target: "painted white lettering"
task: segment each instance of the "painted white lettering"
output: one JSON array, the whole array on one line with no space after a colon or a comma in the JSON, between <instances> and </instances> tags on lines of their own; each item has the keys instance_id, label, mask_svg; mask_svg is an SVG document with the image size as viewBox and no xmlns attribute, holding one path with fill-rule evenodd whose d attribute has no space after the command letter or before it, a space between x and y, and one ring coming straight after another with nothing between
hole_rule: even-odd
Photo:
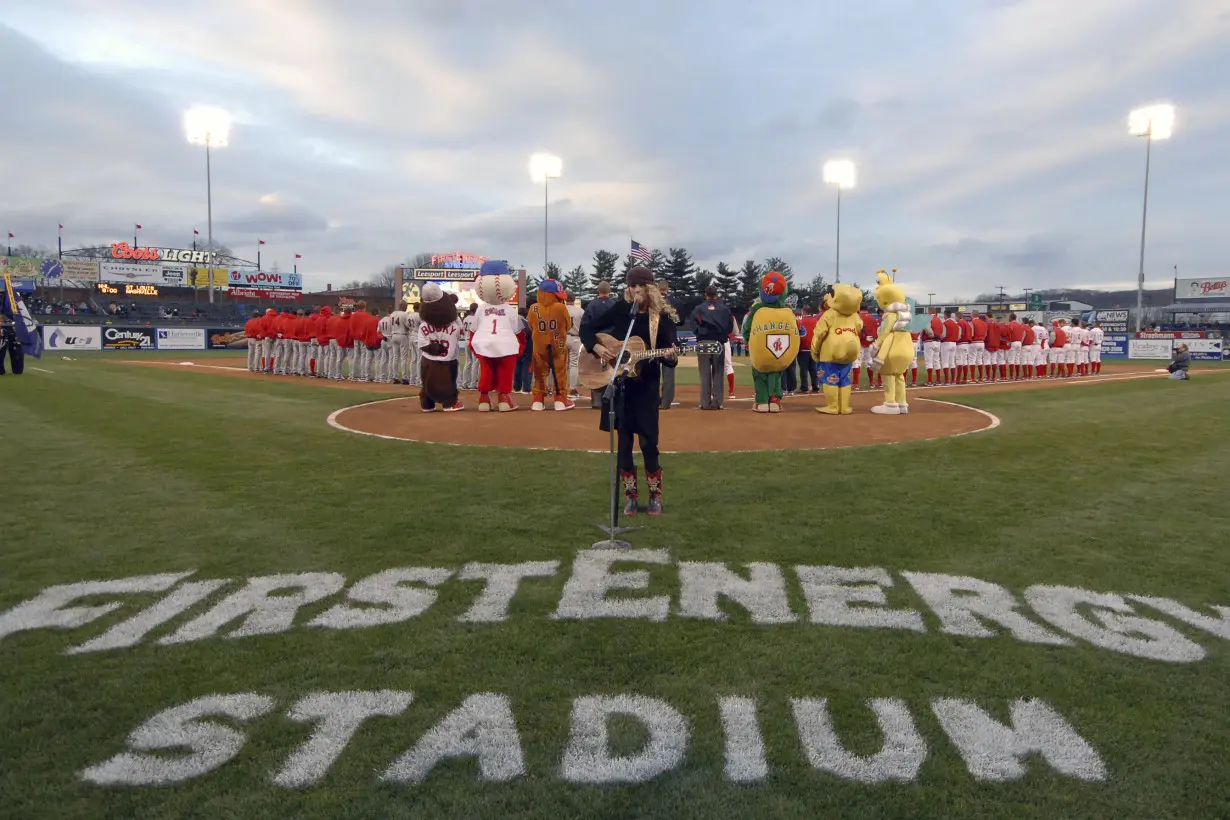
<instances>
[{"instance_id":1,"label":"painted white lettering","mask_svg":"<svg viewBox=\"0 0 1230 820\"><path fill-rule=\"evenodd\" d=\"M572 783L590 783L645 782L679 766L685 756L689 739L688 725L680 713L663 700L637 695L585 696L574 699L571 718L571 737L563 757L561 772L563 778ZM625 756L611 755L610 748L608 719L615 714L637 719L648 731L649 738L644 748L638 753Z\"/></svg>"},{"instance_id":2,"label":"painted white lettering","mask_svg":"<svg viewBox=\"0 0 1230 820\"><path fill-rule=\"evenodd\" d=\"M338 604L308 622L308 626L338 629L362 628L403 622L424 613L436 600L438 593L431 588L401 586L408 583L417 583L432 587L439 586L452 575L452 570L414 567L387 570L362 579L347 590L346 598L357 603L382 605L377 607L355 607L345 603Z\"/></svg>"},{"instance_id":3,"label":"painted white lettering","mask_svg":"<svg viewBox=\"0 0 1230 820\"><path fill-rule=\"evenodd\" d=\"M875 783L891 780L907 782L914 780L927 756L927 747L914 722L906 704L899 699L873 699L867 702L873 711L884 737L884 746L874 755L867 757L852 754L843 747L833 727L826 700L792 699L791 702L801 742L813 768L834 774L844 779L868 783Z\"/></svg>"},{"instance_id":4,"label":"painted white lettering","mask_svg":"<svg viewBox=\"0 0 1230 820\"><path fill-rule=\"evenodd\" d=\"M252 693L207 696L163 711L132 732L128 739L128 746L140 753L185 748L191 752L188 756L175 757L138 753L120 753L103 763L80 772L81 779L101 785L164 785L199 777L225 764L238 754L246 741L245 733L216 722L199 720L204 717L217 715L244 722L263 715L275 708L273 698Z\"/></svg>"},{"instance_id":5,"label":"painted white lettering","mask_svg":"<svg viewBox=\"0 0 1230 820\"><path fill-rule=\"evenodd\" d=\"M796 570L809 608L812 623L861 627L896 628L922 632L927 631L921 615L913 609L883 609L887 602L883 588L893 586L893 581L888 572L880 567L846 568L831 566L796 566ZM874 606L850 606L854 602L874 604Z\"/></svg>"},{"instance_id":6,"label":"painted white lettering","mask_svg":"<svg viewBox=\"0 0 1230 820\"><path fill-rule=\"evenodd\" d=\"M420 782L443 759L459 757L478 757L481 780L495 782L508 781L525 773L523 753L509 699L504 695L485 693L468 696L459 707L444 718L424 736L414 748L397 759L382 776L384 780L396 782Z\"/></svg>"},{"instance_id":7,"label":"painted white lettering","mask_svg":"<svg viewBox=\"0 0 1230 820\"><path fill-rule=\"evenodd\" d=\"M317 724L312 736L289 758L272 780L275 785L290 788L300 788L312 785L322 778L344 750L360 727L368 718L376 716L394 717L405 711L413 700L413 692L381 690L377 691L352 691L319 693L306 696L288 711L287 717L298 722Z\"/></svg>"},{"instance_id":8,"label":"painted white lettering","mask_svg":"<svg viewBox=\"0 0 1230 820\"><path fill-rule=\"evenodd\" d=\"M669 564L670 560L666 550L635 549L624 551L589 550L578 552L572 575L566 583L554 619L626 618L641 618L657 621L665 621L669 613L670 597L665 595L642 598L607 599L607 593L614 589L647 589L649 582L649 572L645 570L610 573L611 565L617 562L637 562L657 564Z\"/></svg>"},{"instance_id":9,"label":"painted white lettering","mask_svg":"<svg viewBox=\"0 0 1230 820\"><path fill-rule=\"evenodd\" d=\"M1205 657L1205 650L1170 626L1161 622L1136 616L1130 605L1120 596L1109 593L1100 593L1073 587L1039 585L1030 587L1024 593L1026 600L1040 617L1066 632L1103 648L1132 656L1179 663L1199 661ZM1077 610L1080 605L1089 606L1092 620Z\"/></svg>"},{"instance_id":10,"label":"painted white lettering","mask_svg":"<svg viewBox=\"0 0 1230 820\"><path fill-rule=\"evenodd\" d=\"M1206 615L1168 598L1146 596L1130 595L1126 597L1158 610L1189 625L1221 638L1230 639L1230 607L1218 606L1210 606L1217 617Z\"/></svg>"},{"instance_id":11,"label":"painted white lettering","mask_svg":"<svg viewBox=\"0 0 1230 820\"><path fill-rule=\"evenodd\" d=\"M977 780L1001 782L1019 779L1027 772L1021 762L1030 753L1040 753L1050 766L1062 774L1086 781L1101 781L1107 778L1106 768L1096 752L1059 713L1043 701L1028 699L1014 700L1010 706L1011 727L1002 724L970 700L940 699L933 702L932 707L944 730L957 748L971 775Z\"/></svg>"},{"instance_id":12,"label":"painted white lettering","mask_svg":"<svg viewBox=\"0 0 1230 820\"><path fill-rule=\"evenodd\" d=\"M0 614L0 639L15 633L42 628L72 629L82 626L121 608L122 603L114 601L90 607L66 607L72 601L90 596L163 592L193 572L187 572L137 576L101 581L83 582L47 587L36 597Z\"/></svg>"},{"instance_id":13,"label":"painted white lettering","mask_svg":"<svg viewBox=\"0 0 1230 820\"><path fill-rule=\"evenodd\" d=\"M203 639L214 635L223 626L240 617L247 616L243 624L226 637L231 638L280 633L289 629L299 608L339 592L345 582L344 576L338 573L301 573L295 574L249 577L247 586L224 599L208 611L183 626L173 634L160 639L158 644L171 645ZM272 592L289 589L300 590L292 594L272 596Z\"/></svg>"},{"instance_id":14,"label":"painted white lettering","mask_svg":"<svg viewBox=\"0 0 1230 820\"><path fill-rule=\"evenodd\" d=\"M502 622L508 618L510 605L523 578L552 578L558 570L559 560L513 564L494 564L470 563L465 565L458 577L462 581L487 580L482 592L469 609L457 619L463 622Z\"/></svg>"},{"instance_id":15,"label":"painted white lettering","mask_svg":"<svg viewBox=\"0 0 1230 820\"><path fill-rule=\"evenodd\" d=\"M998 633L985 626L980 619L996 623L1008 629L1015 638L1024 642L1057 645L1071 645L1071 641L1036 624L1016 611L1019 604L1009 591L1000 586L977 578L927 573L903 572L902 574L940 619L943 633L971 637L992 637Z\"/></svg>"},{"instance_id":16,"label":"painted white lettering","mask_svg":"<svg viewBox=\"0 0 1230 820\"><path fill-rule=\"evenodd\" d=\"M725 777L732 782L756 782L764 780L769 775L764 743L758 721L756 699L743 697L719 697L719 706L725 739Z\"/></svg>"},{"instance_id":17,"label":"painted white lettering","mask_svg":"<svg viewBox=\"0 0 1230 820\"><path fill-rule=\"evenodd\" d=\"M783 576L778 566L772 563L755 562L747 564L750 578L743 578L721 562L680 562L678 566L680 582L679 614L686 617L714 620L727 620L727 614L720 609L718 601L721 596L731 599L747 611L753 623L768 624L795 622L797 617L790 607Z\"/></svg>"},{"instance_id":18,"label":"painted white lettering","mask_svg":"<svg viewBox=\"0 0 1230 820\"><path fill-rule=\"evenodd\" d=\"M92 639L81 645L67 649L64 654L75 654L131 647L139 643L149 632L199 603L228 582L229 578L185 583L176 588L166 597L129 619L118 623L102 635Z\"/></svg>"}]
</instances>

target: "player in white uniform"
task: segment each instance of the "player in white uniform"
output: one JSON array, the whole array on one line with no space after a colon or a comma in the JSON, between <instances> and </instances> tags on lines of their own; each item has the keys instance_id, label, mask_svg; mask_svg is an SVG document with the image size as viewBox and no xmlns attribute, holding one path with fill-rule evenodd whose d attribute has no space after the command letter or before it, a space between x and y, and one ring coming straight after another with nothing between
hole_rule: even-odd
<instances>
[{"instance_id":1,"label":"player in white uniform","mask_svg":"<svg viewBox=\"0 0 1230 820\"><path fill-rule=\"evenodd\" d=\"M407 315L405 309L407 304L404 300L399 303L398 308L389 315L391 335L390 340L390 366L389 379L396 384L409 384L406 376L408 349L408 330Z\"/></svg>"},{"instance_id":2,"label":"player in white uniform","mask_svg":"<svg viewBox=\"0 0 1230 820\"><path fill-rule=\"evenodd\" d=\"M579 382L579 365L582 346L579 336L579 327L584 314L582 307L577 302L575 295L570 294L567 300L567 310L571 320L571 324L566 340L568 355L568 367L569 395L571 399L579 396L578 388Z\"/></svg>"},{"instance_id":3,"label":"player in white uniform","mask_svg":"<svg viewBox=\"0 0 1230 820\"><path fill-rule=\"evenodd\" d=\"M375 365L375 382L380 383L392 383L393 379L391 366L392 356L392 346L391 337L393 329L391 314L386 314L380 318L377 324L377 328L383 338L379 348L376 352Z\"/></svg>"},{"instance_id":4,"label":"player in white uniform","mask_svg":"<svg viewBox=\"0 0 1230 820\"><path fill-rule=\"evenodd\" d=\"M1044 377L1047 372L1049 340L1049 333L1042 321L1035 319L1033 325L1036 348L1033 352L1035 371L1038 378Z\"/></svg>"},{"instance_id":5,"label":"player in white uniform","mask_svg":"<svg viewBox=\"0 0 1230 820\"><path fill-rule=\"evenodd\" d=\"M1095 321L1092 327L1088 330L1090 341L1089 351L1091 374L1099 374L1101 371L1101 348L1104 336L1104 332L1101 328L1099 323Z\"/></svg>"},{"instance_id":6,"label":"player in white uniform","mask_svg":"<svg viewBox=\"0 0 1230 820\"><path fill-rule=\"evenodd\" d=\"M470 348L470 337L477 329L477 321L475 313L479 306L475 303L471 305L470 310L462 319L463 331L460 343L464 354L458 382L460 390L472 390L476 389L478 379L479 367L477 358Z\"/></svg>"},{"instance_id":7,"label":"player in white uniform","mask_svg":"<svg viewBox=\"0 0 1230 820\"><path fill-rule=\"evenodd\" d=\"M1074 376L1077 358L1077 349L1079 346L1079 332L1074 320L1070 320L1064 319L1064 329L1067 336L1067 343L1065 346L1065 364L1068 377Z\"/></svg>"},{"instance_id":8,"label":"player in white uniform","mask_svg":"<svg viewBox=\"0 0 1230 820\"><path fill-rule=\"evenodd\" d=\"M1077 320L1076 324L1079 330L1079 345L1077 349L1077 371L1078 375L1088 375L1090 358L1089 354L1090 344L1089 330L1085 325L1084 320Z\"/></svg>"},{"instance_id":9,"label":"player in white uniform","mask_svg":"<svg viewBox=\"0 0 1230 820\"><path fill-rule=\"evenodd\" d=\"M406 321L409 350L408 383L413 386L421 386L421 371L420 367L421 351L418 344L420 327L421 329L423 321L418 311L418 307L416 303L411 310L407 311L407 317Z\"/></svg>"}]
</instances>

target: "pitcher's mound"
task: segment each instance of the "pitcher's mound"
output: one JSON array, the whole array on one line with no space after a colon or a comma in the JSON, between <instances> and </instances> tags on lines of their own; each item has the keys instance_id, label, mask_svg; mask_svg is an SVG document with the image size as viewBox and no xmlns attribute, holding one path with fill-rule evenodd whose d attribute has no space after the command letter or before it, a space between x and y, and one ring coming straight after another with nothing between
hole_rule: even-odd
<instances>
[{"instance_id":1,"label":"pitcher's mound","mask_svg":"<svg viewBox=\"0 0 1230 820\"><path fill-rule=\"evenodd\" d=\"M781 414L754 414L748 401L728 401L722 411L699 411L696 387L681 387L676 395L680 405L660 414L660 446L664 452L711 452L783 450L814 450L943 438L991 429L999 425L997 417L983 411L955 404L911 396L908 416L879 416L869 410L882 401L882 393L854 394L854 414L835 418L815 412L814 407L823 405L822 397L813 395L785 398ZM600 411L589 409L587 399L569 412L531 412L529 396L515 396L520 408L512 413L478 412L476 394L463 394L465 411L422 413L417 398L396 398L345 408L330 414L329 423L340 430L392 439L458 445L606 452L610 437L598 429Z\"/></svg>"}]
</instances>

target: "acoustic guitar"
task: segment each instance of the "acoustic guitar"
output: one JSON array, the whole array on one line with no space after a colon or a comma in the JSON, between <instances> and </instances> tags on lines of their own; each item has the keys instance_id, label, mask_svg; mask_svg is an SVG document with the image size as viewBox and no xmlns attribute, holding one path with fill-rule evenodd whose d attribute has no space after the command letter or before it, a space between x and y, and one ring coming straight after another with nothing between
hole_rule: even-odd
<instances>
[{"instance_id":1,"label":"acoustic guitar","mask_svg":"<svg viewBox=\"0 0 1230 820\"><path fill-rule=\"evenodd\" d=\"M628 378L639 378L641 364L648 360L665 357L673 353L677 356L690 355L694 353L716 353L724 347L719 343L699 342L695 350L686 350L678 347L648 350L643 340L633 335L628 341L623 357L614 364L605 364L598 357L583 351L580 356L578 372L578 382L587 390L601 390L611 381L613 371L617 370L620 376ZM608 349L618 351L623 341L608 334L598 333L597 342Z\"/></svg>"}]
</instances>

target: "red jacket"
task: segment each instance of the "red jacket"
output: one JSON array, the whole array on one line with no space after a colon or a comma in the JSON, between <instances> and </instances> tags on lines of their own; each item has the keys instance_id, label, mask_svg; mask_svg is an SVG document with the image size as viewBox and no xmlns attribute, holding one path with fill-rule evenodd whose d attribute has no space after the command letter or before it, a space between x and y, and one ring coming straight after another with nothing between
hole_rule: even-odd
<instances>
[{"instance_id":1,"label":"red jacket","mask_svg":"<svg viewBox=\"0 0 1230 820\"><path fill-rule=\"evenodd\" d=\"M249 338L253 338L257 339L261 338L260 318L253 318L246 321L244 327L245 336Z\"/></svg>"},{"instance_id":2,"label":"red jacket","mask_svg":"<svg viewBox=\"0 0 1230 820\"><path fill-rule=\"evenodd\" d=\"M930 335L924 334L924 342L929 341L942 341L944 334L944 326L943 321L939 314L931 315L929 324L926 330Z\"/></svg>"},{"instance_id":3,"label":"red jacket","mask_svg":"<svg viewBox=\"0 0 1230 820\"><path fill-rule=\"evenodd\" d=\"M1062 348L1066 346L1068 342L1066 331L1064 330L1062 326L1056 325L1054 327L1055 337L1054 348Z\"/></svg>"},{"instance_id":4,"label":"red jacket","mask_svg":"<svg viewBox=\"0 0 1230 820\"><path fill-rule=\"evenodd\" d=\"M986 324L985 348L991 351L999 350L1002 331L1001 327L998 323L991 321Z\"/></svg>"},{"instance_id":5,"label":"red jacket","mask_svg":"<svg viewBox=\"0 0 1230 820\"><path fill-rule=\"evenodd\" d=\"M961 319L958 323L960 334L959 343L969 343L973 341L973 328L970 322L965 319Z\"/></svg>"},{"instance_id":6,"label":"red jacket","mask_svg":"<svg viewBox=\"0 0 1230 820\"><path fill-rule=\"evenodd\" d=\"M1010 325L1007 323L1000 323L1001 336L1000 337L1000 350L1009 350L1011 346L1010 329Z\"/></svg>"},{"instance_id":7,"label":"red jacket","mask_svg":"<svg viewBox=\"0 0 1230 820\"><path fill-rule=\"evenodd\" d=\"M329 320L332 316L331 307L323 306L316 319L316 338L319 344L323 346L327 346L332 338L327 326Z\"/></svg>"},{"instance_id":8,"label":"red jacket","mask_svg":"<svg viewBox=\"0 0 1230 820\"><path fill-rule=\"evenodd\" d=\"M863 321L863 328L860 339L862 347L867 348L871 346L877 339L879 324L878 318L871 314L866 312L860 312L860 316Z\"/></svg>"},{"instance_id":9,"label":"red jacket","mask_svg":"<svg viewBox=\"0 0 1230 820\"><path fill-rule=\"evenodd\" d=\"M1013 320L1007 324L1009 338L1012 343L1023 342L1025 334L1025 327L1018 320Z\"/></svg>"},{"instance_id":10,"label":"red jacket","mask_svg":"<svg viewBox=\"0 0 1230 820\"><path fill-rule=\"evenodd\" d=\"M326 333L331 340L338 342L339 346L348 348L353 346L352 329L351 324L352 318L349 314L331 315L327 320L326 327Z\"/></svg>"},{"instance_id":11,"label":"red jacket","mask_svg":"<svg viewBox=\"0 0 1230 820\"><path fill-rule=\"evenodd\" d=\"M956 320L950 318L944 319L944 334L942 338L942 342L950 342L954 343L960 340L960 328Z\"/></svg>"},{"instance_id":12,"label":"red jacket","mask_svg":"<svg viewBox=\"0 0 1230 820\"><path fill-rule=\"evenodd\" d=\"M1022 344L1025 346L1033 345L1035 342L1035 336L1033 327L1028 325L1022 325L1024 329L1024 332L1022 340Z\"/></svg>"},{"instance_id":13,"label":"red jacket","mask_svg":"<svg viewBox=\"0 0 1230 820\"><path fill-rule=\"evenodd\" d=\"M801 351L810 351L815 327L819 319L818 315L802 316L798 321L801 334Z\"/></svg>"},{"instance_id":14,"label":"red jacket","mask_svg":"<svg viewBox=\"0 0 1230 820\"><path fill-rule=\"evenodd\" d=\"M988 328L986 322L980 318L974 318L971 323L974 343L984 343L986 338Z\"/></svg>"},{"instance_id":15,"label":"red jacket","mask_svg":"<svg viewBox=\"0 0 1230 820\"><path fill-rule=\"evenodd\" d=\"M268 339L277 339L276 323L278 319L277 314L271 310L266 313L259 321L260 323L261 337Z\"/></svg>"}]
</instances>

